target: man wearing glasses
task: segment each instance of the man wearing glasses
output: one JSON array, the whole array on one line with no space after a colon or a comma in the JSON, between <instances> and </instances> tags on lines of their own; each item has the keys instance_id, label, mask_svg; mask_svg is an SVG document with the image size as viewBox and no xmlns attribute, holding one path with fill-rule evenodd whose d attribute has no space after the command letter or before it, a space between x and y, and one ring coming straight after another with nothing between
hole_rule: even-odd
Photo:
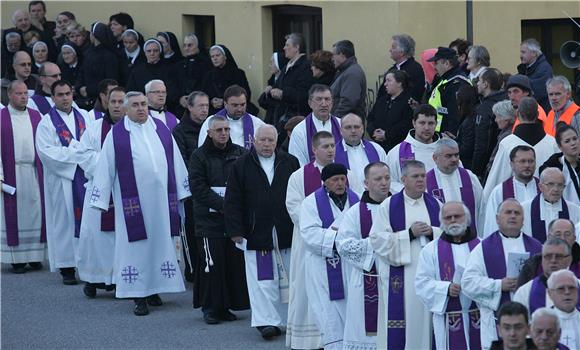
<instances>
[{"instance_id":1,"label":"man wearing glasses","mask_svg":"<svg viewBox=\"0 0 580 350\"><path fill-rule=\"evenodd\" d=\"M51 96L51 86L57 81L61 80L61 71L57 64L50 62L44 62L39 69L39 80L41 84L40 88L36 90L29 100L27 107L37 110L44 115L50 111L55 104ZM72 105L75 109L79 109L78 105L73 100Z\"/></svg>"},{"instance_id":2,"label":"man wearing glasses","mask_svg":"<svg viewBox=\"0 0 580 350\"><path fill-rule=\"evenodd\" d=\"M166 109L167 91L165 84L162 80L150 80L145 86L145 90L148 102L149 115L161 121L171 130L178 124L178 120L175 115Z\"/></svg>"},{"instance_id":3,"label":"man wearing glasses","mask_svg":"<svg viewBox=\"0 0 580 350\"><path fill-rule=\"evenodd\" d=\"M12 64L13 72L8 72L5 78L2 79L1 84L2 89L1 96L1 101L3 105L8 105L9 101L8 98L7 89L10 82L16 80L20 80L25 83L29 92L29 96L32 94L37 84L37 77L35 74L31 74L31 68L32 62L29 54L24 51L17 51L14 55Z\"/></svg>"},{"instance_id":4,"label":"man wearing glasses","mask_svg":"<svg viewBox=\"0 0 580 350\"><path fill-rule=\"evenodd\" d=\"M554 304L553 309L558 315L562 330L560 338L560 343L566 346L570 349L580 349L580 313L578 310L578 294L579 282L576 276L570 270L561 270L553 273L548 280L548 293Z\"/></svg>"}]
</instances>

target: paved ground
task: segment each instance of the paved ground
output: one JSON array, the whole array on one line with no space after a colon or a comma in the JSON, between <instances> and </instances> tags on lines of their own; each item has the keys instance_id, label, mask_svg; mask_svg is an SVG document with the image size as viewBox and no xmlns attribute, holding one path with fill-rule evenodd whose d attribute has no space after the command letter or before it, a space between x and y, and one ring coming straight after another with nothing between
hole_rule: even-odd
<instances>
[{"instance_id":1,"label":"paved ground","mask_svg":"<svg viewBox=\"0 0 580 350\"><path fill-rule=\"evenodd\" d=\"M284 335L272 341L263 340L257 330L250 328L250 311L235 312L241 320L210 326L203 322L201 311L192 309L191 304L191 284L188 284L188 291L183 293L161 295L165 305L156 308L150 307L150 315L142 317L133 316L133 301L114 299L111 292L99 291L96 299L90 300L82 293L82 285L72 286L62 285L59 273L49 273L47 269L42 270L19 275L11 274L9 265L1 264L1 349L8 349L186 349L284 349Z\"/></svg>"}]
</instances>

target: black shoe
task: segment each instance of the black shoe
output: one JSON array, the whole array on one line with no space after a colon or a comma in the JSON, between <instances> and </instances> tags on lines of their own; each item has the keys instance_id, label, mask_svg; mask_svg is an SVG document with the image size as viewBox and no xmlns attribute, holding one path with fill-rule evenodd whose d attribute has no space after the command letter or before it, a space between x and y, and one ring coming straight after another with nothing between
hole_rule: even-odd
<instances>
[{"instance_id":1,"label":"black shoe","mask_svg":"<svg viewBox=\"0 0 580 350\"><path fill-rule=\"evenodd\" d=\"M233 321L238 320L237 316L229 311L230 310L224 310L219 315L222 320L227 321Z\"/></svg>"},{"instance_id":2,"label":"black shoe","mask_svg":"<svg viewBox=\"0 0 580 350\"><path fill-rule=\"evenodd\" d=\"M114 284L110 284L112 285L106 285L105 288L106 291L114 291L116 289L116 285Z\"/></svg>"},{"instance_id":3,"label":"black shoe","mask_svg":"<svg viewBox=\"0 0 580 350\"><path fill-rule=\"evenodd\" d=\"M277 327L273 326L261 326L257 327L258 330L264 339L269 340L276 336L277 336L281 334L281 330Z\"/></svg>"},{"instance_id":4,"label":"black shoe","mask_svg":"<svg viewBox=\"0 0 580 350\"><path fill-rule=\"evenodd\" d=\"M26 263L18 263L16 264L12 264L12 272L15 274L21 274L26 273L26 268L25 270Z\"/></svg>"},{"instance_id":5,"label":"black shoe","mask_svg":"<svg viewBox=\"0 0 580 350\"><path fill-rule=\"evenodd\" d=\"M135 302L134 314L137 316L144 316L149 314L149 312L147 304L147 298L137 298L133 301Z\"/></svg>"},{"instance_id":6,"label":"black shoe","mask_svg":"<svg viewBox=\"0 0 580 350\"><path fill-rule=\"evenodd\" d=\"M41 270L43 268L43 264L40 262L29 262L28 264L32 270Z\"/></svg>"},{"instance_id":7,"label":"black shoe","mask_svg":"<svg viewBox=\"0 0 580 350\"><path fill-rule=\"evenodd\" d=\"M210 325L219 324L221 321L216 315L214 312L207 312L206 314L205 312L203 318L206 323Z\"/></svg>"},{"instance_id":8,"label":"black shoe","mask_svg":"<svg viewBox=\"0 0 580 350\"><path fill-rule=\"evenodd\" d=\"M97 291L95 285L87 282L84 287L83 290L84 294L88 297L91 298L95 298L97 293Z\"/></svg>"},{"instance_id":9,"label":"black shoe","mask_svg":"<svg viewBox=\"0 0 580 350\"><path fill-rule=\"evenodd\" d=\"M146 297L148 305L153 306L161 306L163 303L159 295L157 294L156 294Z\"/></svg>"},{"instance_id":10,"label":"black shoe","mask_svg":"<svg viewBox=\"0 0 580 350\"><path fill-rule=\"evenodd\" d=\"M63 280L63 284L68 285L74 285L78 284L78 282L75 275L75 268L60 268L60 272L62 276Z\"/></svg>"}]
</instances>

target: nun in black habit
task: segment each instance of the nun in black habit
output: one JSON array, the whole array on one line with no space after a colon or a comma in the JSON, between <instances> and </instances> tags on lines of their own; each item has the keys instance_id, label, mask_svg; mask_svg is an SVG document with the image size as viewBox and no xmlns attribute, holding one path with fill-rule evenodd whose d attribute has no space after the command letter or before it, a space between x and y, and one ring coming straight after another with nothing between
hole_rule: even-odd
<instances>
[{"instance_id":1,"label":"nun in black habit","mask_svg":"<svg viewBox=\"0 0 580 350\"><path fill-rule=\"evenodd\" d=\"M156 36L158 41L162 44L163 48L165 62L168 64L173 65L181 61L183 57L177 38L174 33L170 32L158 32Z\"/></svg>"},{"instance_id":2,"label":"nun in black habit","mask_svg":"<svg viewBox=\"0 0 580 350\"><path fill-rule=\"evenodd\" d=\"M144 40L143 36L138 32L132 29L126 29L122 35L122 42L123 48L117 51L120 56L120 83L122 86L126 86L130 75L134 67L147 61L143 50Z\"/></svg>"}]
</instances>

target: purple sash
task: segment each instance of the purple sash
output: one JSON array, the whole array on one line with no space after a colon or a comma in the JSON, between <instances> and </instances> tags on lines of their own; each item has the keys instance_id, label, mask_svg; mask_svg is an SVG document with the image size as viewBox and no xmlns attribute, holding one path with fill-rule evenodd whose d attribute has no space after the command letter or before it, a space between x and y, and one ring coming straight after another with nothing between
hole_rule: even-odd
<instances>
[{"instance_id":1,"label":"purple sash","mask_svg":"<svg viewBox=\"0 0 580 350\"><path fill-rule=\"evenodd\" d=\"M541 220L540 205L540 200L541 194L539 194L531 201L531 218L532 236L542 243L546 242L546 230L545 221ZM561 202L562 206L562 210L558 213L558 217L561 218L569 219L569 214L568 207L565 200L562 197Z\"/></svg>"},{"instance_id":2,"label":"purple sash","mask_svg":"<svg viewBox=\"0 0 580 350\"><path fill-rule=\"evenodd\" d=\"M96 109L94 109L94 114L95 120L101 119L103 117L104 113Z\"/></svg>"},{"instance_id":3,"label":"purple sash","mask_svg":"<svg viewBox=\"0 0 580 350\"><path fill-rule=\"evenodd\" d=\"M513 177L511 177L502 183L502 188L503 200L505 200L509 198L515 198L515 193L513 181ZM540 193L539 184L539 179L535 177L534 178L534 179L536 183L536 193Z\"/></svg>"},{"instance_id":4,"label":"purple sash","mask_svg":"<svg viewBox=\"0 0 580 350\"><path fill-rule=\"evenodd\" d=\"M448 338L449 342L449 349L468 349L465 337L461 302L458 297L448 297L448 301L446 313L451 313L447 317ZM455 267L453 255L452 244L440 238L437 245L440 276L441 281L452 281L455 271ZM479 323L480 315L476 305L473 301L470 306L469 317L470 321L469 328L469 335L470 349L477 349L481 348L480 341L480 334ZM477 237L468 242L469 251L472 251L480 242Z\"/></svg>"},{"instance_id":5,"label":"purple sash","mask_svg":"<svg viewBox=\"0 0 580 350\"><path fill-rule=\"evenodd\" d=\"M243 126L244 144L244 149L251 149L253 145L254 141L254 127L252 118L250 114L246 113L241 117ZM225 108L216 113L215 115L219 115L227 118L227 112Z\"/></svg>"},{"instance_id":6,"label":"purple sash","mask_svg":"<svg viewBox=\"0 0 580 350\"><path fill-rule=\"evenodd\" d=\"M337 252L335 247L333 246L333 258L326 258L326 265L330 300L340 300L344 299L344 285L342 275L341 259ZM318 213L321 220L323 229L328 229L334 220L334 216L331 208L329 195L324 187L320 187L315 193L315 196ZM359 200L358 196L348 188L347 191L349 206L356 204Z\"/></svg>"},{"instance_id":7,"label":"purple sash","mask_svg":"<svg viewBox=\"0 0 580 350\"><path fill-rule=\"evenodd\" d=\"M351 169L349 163L348 155L345 149L342 141L337 144L336 145L335 162L344 165L347 169ZM380 160L377 152L373 145L368 141L363 139L361 141L369 163L377 162Z\"/></svg>"},{"instance_id":8,"label":"purple sash","mask_svg":"<svg viewBox=\"0 0 580 350\"><path fill-rule=\"evenodd\" d=\"M566 345L559 343L557 345L557 350L570 350Z\"/></svg>"},{"instance_id":9,"label":"purple sash","mask_svg":"<svg viewBox=\"0 0 580 350\"><path fill-rule=\"evenodd\" d=\"M100 222L102 232L113 232L115 227L114 222L114 209L113 198L111 194L110 198L108 211L101 213L101 224ZM101 149L107 135L110 130L112 126L109 121L105 118L102 123L101 132ZM102 113L100 117L102 119Z\"/></svg>"},{"instance_id":10,"label":"purple sash","mask_svg":"<svg viewBox=\"0 0 580 350\"><path fill-rule=\"evenodd\" d=\"M7 106L0 111L0 125L1 135L0 139L1 149L1 158L4 174L4 182L10 186L17 187L16 181L15 166L14 139L10 113ZM3 194L5 220L7 235L7 246L19 246L17 206L17 195ZM41 233L40 242L46 242L46 231L44 201L43 169L35 147L35 162L38 178L39 189L41 201ZM27 108L33 132L33 138L32 142L34 143L36 132L38 125L41 120L41 115L35 110Z\"/></svg>"},{"instance_id":11,"label":"purple sash","mask_svg":"<svg viewBox=\"0 0 580 350\"><path fill-rule=\"evenodd\" d=\"M315 166L313 161L304 166L304 193L305 197L309 195L314 192L322 186L321 183L322 183L321 178L321 173L319 169Z\"/></svg>"},{"instance_id":12,"label":"purple sash","mask_svg":"<svg viewBox=\"0 0 580 350\"><path fill-rule=\"evenodd\" d=\"M86 189L85 188L86 179L84 175L84 171L77 164L72 184L72 189L74 213L75 225L75 230L74 237L79 238L83 204ZM63 146L67 148L72 140L72 135L66 124L56 109L57 108L52 108L48 113ZM76 139L79 141L86 128L85 120L78 110L72 108L75 120L76 132Z\"/></svg>"},{"instance_id":13,"label":"purple sash","mask_svg":"<svg viewBox=\"0 0 580 350\"><path fill-rule=\"evenodd\" d=\"M34 94L31 98L35 103L38 108L38 111L43 115L47 114L52 108L52 107L48 101L47 102L47 97L46 97L42 95Z\"/></svg>"},{"instance_id":14,"label":"purple sash","mask_svg":"<svg viewBox=\"0 0 580 350\"><path fill-rule=\"evenodd\" d=\"M402 169L405 162L409 160L414 160L415 158L415 154L413 153L412 146L411 144L405 141L400 142L399 151L399 161L401 169Z\"/></svg>"},{"instance_id":15,"label":"purple sash","mask_svg":"<svg viewBox=\"0 0 580 350\"><path fill-rule=\"evenodd\" d=\"M404 266L390 266L389 271L388 311L387 322L387 349L404 349L406 342L405 327L406 329L405 312L404 285ZM390 224L393 232L401 231L406 228L405 221L404 189L398 193L391 196L389 207L389 214ZM429 215L431 226L437 227L440 225L439 218L439 205L436 199L426 192L423 196Z\"/></svg>"},{"instance_id":16,"label":"purple sash","mask_svg":"<svg viewBox=\"0 0 580 350\"><path fill-rule=\"evenodd\" d=\"M368 274L363 273L364 285L364 302L365 324L365 330L367 335L375 335L377 332L378 320L379 298L378 281L376 267L374 262ZM366 202L360 201L359 204L359 209L361 232L361 238L365 239L368 238L372 224L372 214Z\"/></svg>"},{"instance_id":17,"label":"purple sash","mask_svg":"<svg viewBox=\"0 0 580 350\"><path fill-rule=\"evenodd\" d=\"M171 132L177 125L177 119L175 115L168 111L164 111L165 115L166 122L166 126ZM155 118L150 112L149 115L150 116L154 118Z\"/></svg>"},{"instance_id":18,"label":"purple sash","mask_svg":"<svg viewBox=\"0 0 580 350\"><path fill-rule=\"evenodd\" d=\"M131 242L147 239L147 235L135 177L133 161L133 155L131 150L130 133L125 129L124 122L120 122L112 128L116 159L115 163L117 168L121 192L123 210L128 236L128 241ZM168 183L168 203L170 223L170 231L172 236L177 236L179 233L179 225L178 204L173 156L173 143L169 129L162 122L155 118L152 118L156 125L156 132L160 139L164 149L167 161L168 175L167 179Z\"/></svg>"},{"instance_id":19,"label":"purple sash","mask_svg":"<svg viewBox=\"0 0 580 350\"><path fill-rule=\"evenodd\" d=\"M257 250L256 253L257 271L258 279L259 281L264 280L274 280L274 268L273 263L272 250Z\"/></svg>"},{"instance_id":20,"label":"purple sash","mask_svg":"<svg viewBox=\"0 0 580 350\"><path fill-rule=\"evenodd\" d=\"M314 161L315 157L312 148L312 138L317 131L313 121L314 116L311 112L305 119L305 124L307 136L307 147L310 161ZM340 126L337 118L331 115L330 118L332 134L334 135L335 145L338 145L342 139L340 131Z\"/></svg>"},{"instance_id":21,"label":"purple sash","mask_svg":"<svg viewBox=\"0 0 580 350\"><path fill-rule=\"evenodd\" d=\"M462 185L460 192L462 201L469 208L471 216L471 224L470 228L477 236L476 223L476 214L475 199L472 182L469 173L463 168L459 167L458 169ZM435 168L426 173L427 189L429 193L443 203L445 203L445 198L443 189L439 187L436 177Z\"/></svg>"},{"instance_id":22,"label":"purple sash","mask_svg":"<svg viewBox=\"0 0 580 350\"><path fill-rule=\"evenodd\" d=\"M572 263L569 268L569 270L573 272L576 276L578 278L580 278L580 262L575 262L577 263Z\"/></svg>"},{"instance_id":23,"label":"purple sash","mask_svg":"<svg viewBox=\"0 0 580 350\"><path fill-rule=\"evenodd\" d=\"M497 231L492 234L482 241L482 251L488 277L494 279L503 279L507 274L506 270L505 257L502 241L499 231ZM541 252L542 246L536 239L525 234L521 233L524 243L525 251L530 253L530 257L535 255ZM511 300L509 292L502 292L502 294L498 308L504 303Z\"/></svg>"}]
</instances>

